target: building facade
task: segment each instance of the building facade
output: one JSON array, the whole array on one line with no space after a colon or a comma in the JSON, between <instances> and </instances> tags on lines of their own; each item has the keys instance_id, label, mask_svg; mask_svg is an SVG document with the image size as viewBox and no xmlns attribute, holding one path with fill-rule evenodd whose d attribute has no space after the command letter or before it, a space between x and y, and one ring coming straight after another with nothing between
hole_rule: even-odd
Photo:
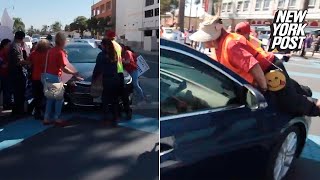
<instances>
[{"instance_id":1,"label":"building facade","mask_svg":"<svg viewBox=\"0 0 320 180\"><path fill-rule=\"evenodd\" d=\"M144 41L145 37L155 37L159 38L159 0L116 0L116 32L118 36L129 44L137 46L141 46Z\"/></svg>"},{"instance_id":2,"label":"building facade","mask_svg":"<svg viewBox=\"0 0 320 180\"><path fill-rule=\"evenodd\" d=\"M216 9L215 11L219 13L225 24L227 26L243 21L248 21L254 26L268 26L273 20L275 14L277 10L281 9L298 10L303 8L303 1L297 0L222 0L221 6L220 10ZM308 13L306 17L306 20L308 24L307 29L316 29L320 28L320 0L309 0ZM212 0L204 0L204 8L208 13L212 14L214 5Z\"/></svg>"},{"instance_id":3,"label":"building facade","mask_svg":"<svg viewBox=\"0 0 320 180\"><path fill-rule=\"evenodd\" d=\"M116 15L115 17L116 11L115 13L116 7L116 0L100 0L100 1L91 6L91 17L102 18L110 17L111 19L111 24L115 25L114 26L115 28L116 20L115 22ZM114 28L113 29L114 31Z\"/></svg>"}]
</instances>

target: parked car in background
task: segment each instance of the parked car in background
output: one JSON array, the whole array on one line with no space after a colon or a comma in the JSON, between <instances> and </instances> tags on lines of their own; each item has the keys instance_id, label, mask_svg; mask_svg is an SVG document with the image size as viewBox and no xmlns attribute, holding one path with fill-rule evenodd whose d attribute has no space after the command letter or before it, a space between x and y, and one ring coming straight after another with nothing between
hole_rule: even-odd
<instances>
[{"instance_id":1,"label":"parked car in background","mask_svg":"<svg viewBox=\"0 0 320 180\"><path fill-rule=\"evenodd\" d=\"M24 41L28 48L31 49L32 47L32 38L29 36L25 36Z\"/></svg>"},{"instance_id":2,"label":"parked car in background","mask_svg":"<svg viewBox=\"0 0 320 180\"><path fill-rule=\"evenodd\" d=\"M306 141L307 134L310 124L310 118L296 117L277 111L269 96L264 95L242 78L206 55L184 45L163 39L160 42L160 146L160 168L162 179L193 179L187 174L201 167L196 175L208 179L215 179L215 167L226 168L227 172L226 176L236 170L227 168L222 163L228 163L227 158L222 158L221 162L212 159L217 157L232 157L230 164L245 163L245 170L251 171L251 166L262 168L264 176L258 179L280 180L284 178L294 161L300 156ZM203 174L204 169L209 170Z\"/></svg>"},{"instance_id":3,"label":"parked car in background","mask_svg":"<svg viewBox=\"0 0 320 180\"><path fill-rule=\"evenodd\" d=\"M94 39L72 39L71 42L76 43L83 43L88 44L94 48L97 48L98 47L95 42L97 41Z\"/></svg>"},{"instance_id":4,"label":"parked car in background","mask_svg":"<svg viewBox=\"0 0 320 180\"><path fill-rule=\"evenodd\" d=\"M81 106L97 106L101 104L101 99L97 98L95 99L91 97L90 92L91 83L92 79L92 75L96 62L96 56L102 51L98 48L94 48L90 45L86 43L77 43L71 42L66 45L65 49L68 54L68 59L71 64L77 69L81 76L85 79L79 82L75 82L72 78L65 86L66 92L65 96L66 102L72 105ZM130 99L133 92L132 77L126 72L124 72L125 78L125 86L126 90L130 95Z\"/></svg>"},{"instance_id":5,"label":"parked car in background","mask_svg":"<svg viewBox=\"0 0 320 180\"><path fill-rule=\"evenodd\" d=\"M38 34L33 34L32 37L32 39L35 39L40 40L41 38L42 37Z\"/></svg>"},{"instance_id":6,"label":"parked car in background","mask_svg":"<svg viewBox=\"0 0 320 180\"><path fill-rule=\"evenodd\" d=\"M320 33L320 29L316 29L318 30L314 30L310 32L312 34L316 36L317 37L319 37Z\"/></svg>"}]
</instances>

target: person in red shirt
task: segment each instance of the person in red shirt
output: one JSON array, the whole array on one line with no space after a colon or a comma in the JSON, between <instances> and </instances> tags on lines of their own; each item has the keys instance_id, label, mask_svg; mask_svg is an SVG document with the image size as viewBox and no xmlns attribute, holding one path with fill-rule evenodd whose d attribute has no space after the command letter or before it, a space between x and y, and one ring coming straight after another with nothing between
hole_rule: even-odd
<instances>
[{"instance_id":1,"label":"person in red shirt","mask_svg":"<svg viewBox=\"0 0 320 180\"><path fill-rule=\"evenodd\" d=\"M61 32L60 32L56 34L55 43L57 45L48 51L47 60L47 68L42 72L44 72L41 76L43 77L41 77L43 84L47 82L54 83L59 83L61 82L61 78L62 72L69 74L71 74L78 78L80 80L82 79L78 76L78 72L73 71L66 66L68 62L66 52L65 54L64 48L66 44L66 39L65 35ZM58 126L62 126L62 127L67 125L66 121L60 119L61 112L64 100L50 99L47 98L46 103L46 108L44 116L44 121L42 122L46 125L52 124L51 120Z\"/></svg>"},{"instance_id":2,"label":"person in red shirt","mask_svg":"<svg viewBox=\"0 0 320 180\"><path fill-rule=\"evenodd\" d=\"M0 95L2 91L3 93L3 110L9 110L12 102L10 101L12 101L8 76L8 55L11 41L8 39L4 39L1 41L0 48L0 85L1 83L0 90Z\"/></svg>"},{"instance_id":3,"label":"person in red shirt","mask_svg":"<svg viewBox=\"0 0 320 180\"><path fill-rule=\"evenodd\" d=\"M32 66L32 74L31 78L32 82L32 88L35 107L34 115L35 119L43 119L44 112L42 103L44 99L43 89L43 85L41 81L41 75L44 71L44 65L47 53L50 48L50 46L49 41L45 40L40 40L38 44L35 46L28 59L30 63Z\"/></svg>"},{"instance_id":4,"label":"person in red shirt","mask_svg":"<svg viewBox=\"0 0 320 180\"><path fill-rule=\"evenodd\" d=\"M190 36L190 39L200 42L204 42L207 48L214 48L215 52L215 60L219 62L246 80L253 85L257 82L259 88L264 91L268 91L266 79L264 73L259 62L255 57L256 55L251 54L248 49L249 47L248 42L244 36L234 33L229 33L225 30L221 19L217 16L206 15L203 22L201 23L199 31ZM310 98L298 93L296 87L288 80L286 85L281 91L273 92L277 99L276 99L279 110L293 115L304 116L302 115L311 116L320 116L320 101ZM289 79L287 76L286 79Z\"/></svg>"},{"instance_id":5,"label":"person in red shirt","mask_svg":"<svg viewBox=\"0 0 320 180\"><path fill-rule=\"evenodd\" d=\"M123 46L122 50L123 49L122 53L124 58L123 57L123 62L125 70L130 74L132 78L132 82L135 89L138 93L140 97L141 103L146 102L146 98L142 89L139 83L138 69L136 68L138 67L137 62L137 57L133 50L128 46Z\"/></svg>"}]
</instances>

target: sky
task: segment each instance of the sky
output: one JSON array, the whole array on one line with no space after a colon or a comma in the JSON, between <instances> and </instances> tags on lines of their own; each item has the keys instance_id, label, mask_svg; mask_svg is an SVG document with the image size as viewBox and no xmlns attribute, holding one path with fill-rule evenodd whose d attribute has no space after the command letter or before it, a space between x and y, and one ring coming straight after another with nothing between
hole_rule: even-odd
<instances>
[{"instance_id":1,"label":"sky","mask_svg":"<svg viewBox=\"0 0 320 180\"><path fill-rule=\"evenodd\" d=\"M78 16L84 16L90 19L91 13L91 6L94 2L98 2L98 0L0 0L0 17L6 7L8 12L11 17L17 17L21 18L25 25L27 30L32 24L36 28L41 29L42 25L50 25L57 21L61 22L64 28L65 24L70 24Z\"/></svg>"}]
</instances>

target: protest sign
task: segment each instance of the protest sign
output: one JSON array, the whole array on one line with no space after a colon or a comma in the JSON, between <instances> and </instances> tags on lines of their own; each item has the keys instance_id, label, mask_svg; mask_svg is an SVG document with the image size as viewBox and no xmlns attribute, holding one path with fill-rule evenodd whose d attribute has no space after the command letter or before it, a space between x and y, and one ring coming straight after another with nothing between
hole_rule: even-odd
<instances>
[{"instance_id":1,"label":"protest sign","mask_svg":"<svg viewBox=\"0 0 320 180\"><path fill-rule=\"evenodd\" d=\"M138 71L138 75L139 77L143 74L150 69L150 68L144 58L140 55L140 56L137 57L137 65L138 65L137 69Z\"/></svg>"}]
</instances>

